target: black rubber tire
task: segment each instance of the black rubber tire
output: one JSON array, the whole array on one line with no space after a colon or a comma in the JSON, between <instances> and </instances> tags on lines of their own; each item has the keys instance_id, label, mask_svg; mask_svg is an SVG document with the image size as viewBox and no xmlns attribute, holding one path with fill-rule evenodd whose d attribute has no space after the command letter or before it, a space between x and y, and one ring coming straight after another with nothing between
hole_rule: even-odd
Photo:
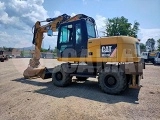
<instances>
[{"instance_id":1,"label":"black rubber tire","mask_svg":"<svg viewBox=\"0 0 160 120\"><path fill-rule=\"evenodd\" d=\"M77 81L85 81L89 78L87 77L77 77L76 75Z\"/></svg>"},{"instance_id":2,"label":"black rubber tire","mask_svg":"<svg viewBox=\"0 0 160 120\"><path fill-rule=\"evenodd\" d=\"M154 64L155 65L157 65L156 60Z\"/></svg>"},{"instance_id":3,"label":"black rubber tire","mask_svg":"<svg viewBox=\"0 0 160 120\"><path fill-rule=\"evenodd\" d=\"M124 83L124 87L122 91L122 92L128 90L129 88L129 83L131 83L132 79L132 75L126 75L126 82Z\"/></svg>"},{"instance_id":4,"label":"black rubber tire","mask_svg":"<svg viewBox=\"0 0 160 120\"><path fill-rule=\"evenodd\" d=\"M116 66L111 66L113 67L107 67L103 70L100 73L98 78L98 82L101 89L106 93L114 95L115 94L120 94L125 89L127 84L126 75L125 76L124 71ZM108 81L111 81L111 83L114 79L114 84L112 85L110 85Z\"/></svg>"},{"instance_id":5,"label":"black rubber tire","mask_svg":"<svg viewBox=\"0 0 160 120\"><path fill-rule=\"evenodd\" d=\"M64 87L70 85L72 81L72 78L69 73L64 72L61 66L62 65L60 65L56 66L53 70L52 77L52 81L54 85L60 87ZM57 78L58 73L60 75L62 75L62 78L60 79Z\"/></svg>"},{"instance_id":6,"label":"black rubber tire","mask_svg":"<svg viewBox=\"0 0 160 120\"><path fill-rule=\"evenodd\" d=\"M1 62L4 62L4 59L2 59Z\"/></svg>"},{"instance_id":7,"label":"black rubber tire","mask_svg":"<svg viewBox=\"0 0 160 120\"><path fill-rule=\"evenodd\" d=\"M150 61L153 63L151 64L155 64L155 60Z\"/></svg>"}]
</instances>

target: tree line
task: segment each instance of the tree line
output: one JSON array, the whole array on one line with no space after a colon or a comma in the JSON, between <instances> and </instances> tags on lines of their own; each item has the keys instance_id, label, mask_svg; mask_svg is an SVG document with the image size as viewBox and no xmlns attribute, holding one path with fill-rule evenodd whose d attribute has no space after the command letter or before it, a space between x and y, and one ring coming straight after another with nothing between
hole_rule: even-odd
<instances>
[{"instance_id":1,"label":"tree line","mask_svg":"<svg viewBox=\"0 0 160 120\"><path fill-rule=\"evenodd\" d=\"M123 16L121 17L116 17L109 19L111 18L107 19L107 21L105 27L104 35L107 36L115 36L120 35L131 36L136 38L139 36L137 36L140 24L138 23L140 22L135 21L133 24L127 21L129 20ZM148 46L150 42L151 49L160 51L160 39L156 40L152 38L148 38L148 39L144 45L144 43L140 43L140 49L143 50L141 51L146 50L146 46ZM157 42L157 46L158 45L156 49L155 47L155 43Z\"/></svg>"},{"instance_id":2,"label":"tree line","mask_svg":"<svg viewBox=\"0 0 160 120\"><path fill-rule=\"evenodd\" d=\"M55 49L50 49L50 46L48 49L44 48L40 48L42 49L39 51L43 52L47 52L56 53L57 47L53 48ZM14 48L15 49L19 49L18 48L8 47L2 46L4 47L0 47L1 48L5 51L12 52ZM25 51L23 49L19 51Z\"/></svg>"},{"instance_id":3,"label":"tree line","mask_svg":"<svg viewBox=\"0 0 160 120\"><path fill-rule=\"evenodd\" d=\"M105 31L103 32L105 36L115 36L119 35L130 36L137 38L139 36L137 36L140 24L139 22L135 21L133 24L128 21L128 19L123 16L119 17L109 18L108 19L105 25ZM146 50L146 48L150 42L151 46L151 49L160 51L160 39L156 40L152 38L148 38L148 39L145 44L140 42L140 49L142 50ZM54 48L56 49L50 50L50 45L48 49L42 48L41 47L41 52L47 52L49 51L53 53L56 53L57 49L57 47ZM9 51L11 51L15 48L11 48L3 47L4 50ZM157 48L155 48L155 44L157 41Z\"/></svg>"}]
</instances>

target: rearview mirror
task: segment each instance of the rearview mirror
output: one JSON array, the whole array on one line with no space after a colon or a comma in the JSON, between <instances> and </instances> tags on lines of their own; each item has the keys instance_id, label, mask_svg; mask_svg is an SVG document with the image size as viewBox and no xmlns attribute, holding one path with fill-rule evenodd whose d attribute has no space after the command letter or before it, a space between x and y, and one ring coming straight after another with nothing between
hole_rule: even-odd
<instances>
[{"instance_id":1,"label":"rearview mirror","mask_svg":"<svg viewBox=\"0 0 160 120\"><path fill-rule=\"evenodd\" d=\"M53 32L50 28L47 32L48 37L49 36L53 36Z\"/></svg>"}]
</instances>

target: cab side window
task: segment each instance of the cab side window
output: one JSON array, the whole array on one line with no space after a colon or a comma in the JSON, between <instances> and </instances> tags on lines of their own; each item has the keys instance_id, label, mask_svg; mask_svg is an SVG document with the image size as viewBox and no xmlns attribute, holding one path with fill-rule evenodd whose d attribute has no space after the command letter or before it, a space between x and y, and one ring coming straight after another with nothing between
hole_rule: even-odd
<instances>
[{"instance_id":1,"label":"cab side window","mask_svg":"<svg viewBox=\"0 0 160 120\"><path fill-rule=\"evenodd\" d=\"M72 41L73 35L73 28L71 26L73 25L65 25L67 26L63 26L61 29L60 43L68 43Z\"/></svg>"},{"instance_id":2,"label":"cab side window","mask_svg":"<svg viewBox=\"0 0 160 120\"><path fill-rule=\"evenodd\" d=\"M75 28L76 30L76 44L80 44L82 41L82 36L81 25L80 24L76 24Z\"/></svg>"}]
</instances>

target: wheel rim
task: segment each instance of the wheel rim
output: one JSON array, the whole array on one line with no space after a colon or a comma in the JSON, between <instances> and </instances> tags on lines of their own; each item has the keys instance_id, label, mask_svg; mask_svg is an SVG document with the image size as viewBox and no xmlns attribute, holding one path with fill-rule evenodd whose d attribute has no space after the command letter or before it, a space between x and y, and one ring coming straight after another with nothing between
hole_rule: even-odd
<instances>
[{"instance_id":1,"label":"wheel rim","mask_svg":"<svg viewBox=\"0 0 160 120\"><path fill-rule=\"evenodd\" d=\"M106 82L104 82L107 87L112 88L116 86L117 81L114 76L106 76L105 81Z\"/></svg>"},{"instance_id":2,"label":"wheel rim","mask_svg":"<svg viewBox=\"0 0 160 120\"><path fill-rule=\"evenodd\" d=\"M57 72L55 76L58 81L62 80L63 78L63 76L61 72Z\"/></svg>"}]
</instances>

